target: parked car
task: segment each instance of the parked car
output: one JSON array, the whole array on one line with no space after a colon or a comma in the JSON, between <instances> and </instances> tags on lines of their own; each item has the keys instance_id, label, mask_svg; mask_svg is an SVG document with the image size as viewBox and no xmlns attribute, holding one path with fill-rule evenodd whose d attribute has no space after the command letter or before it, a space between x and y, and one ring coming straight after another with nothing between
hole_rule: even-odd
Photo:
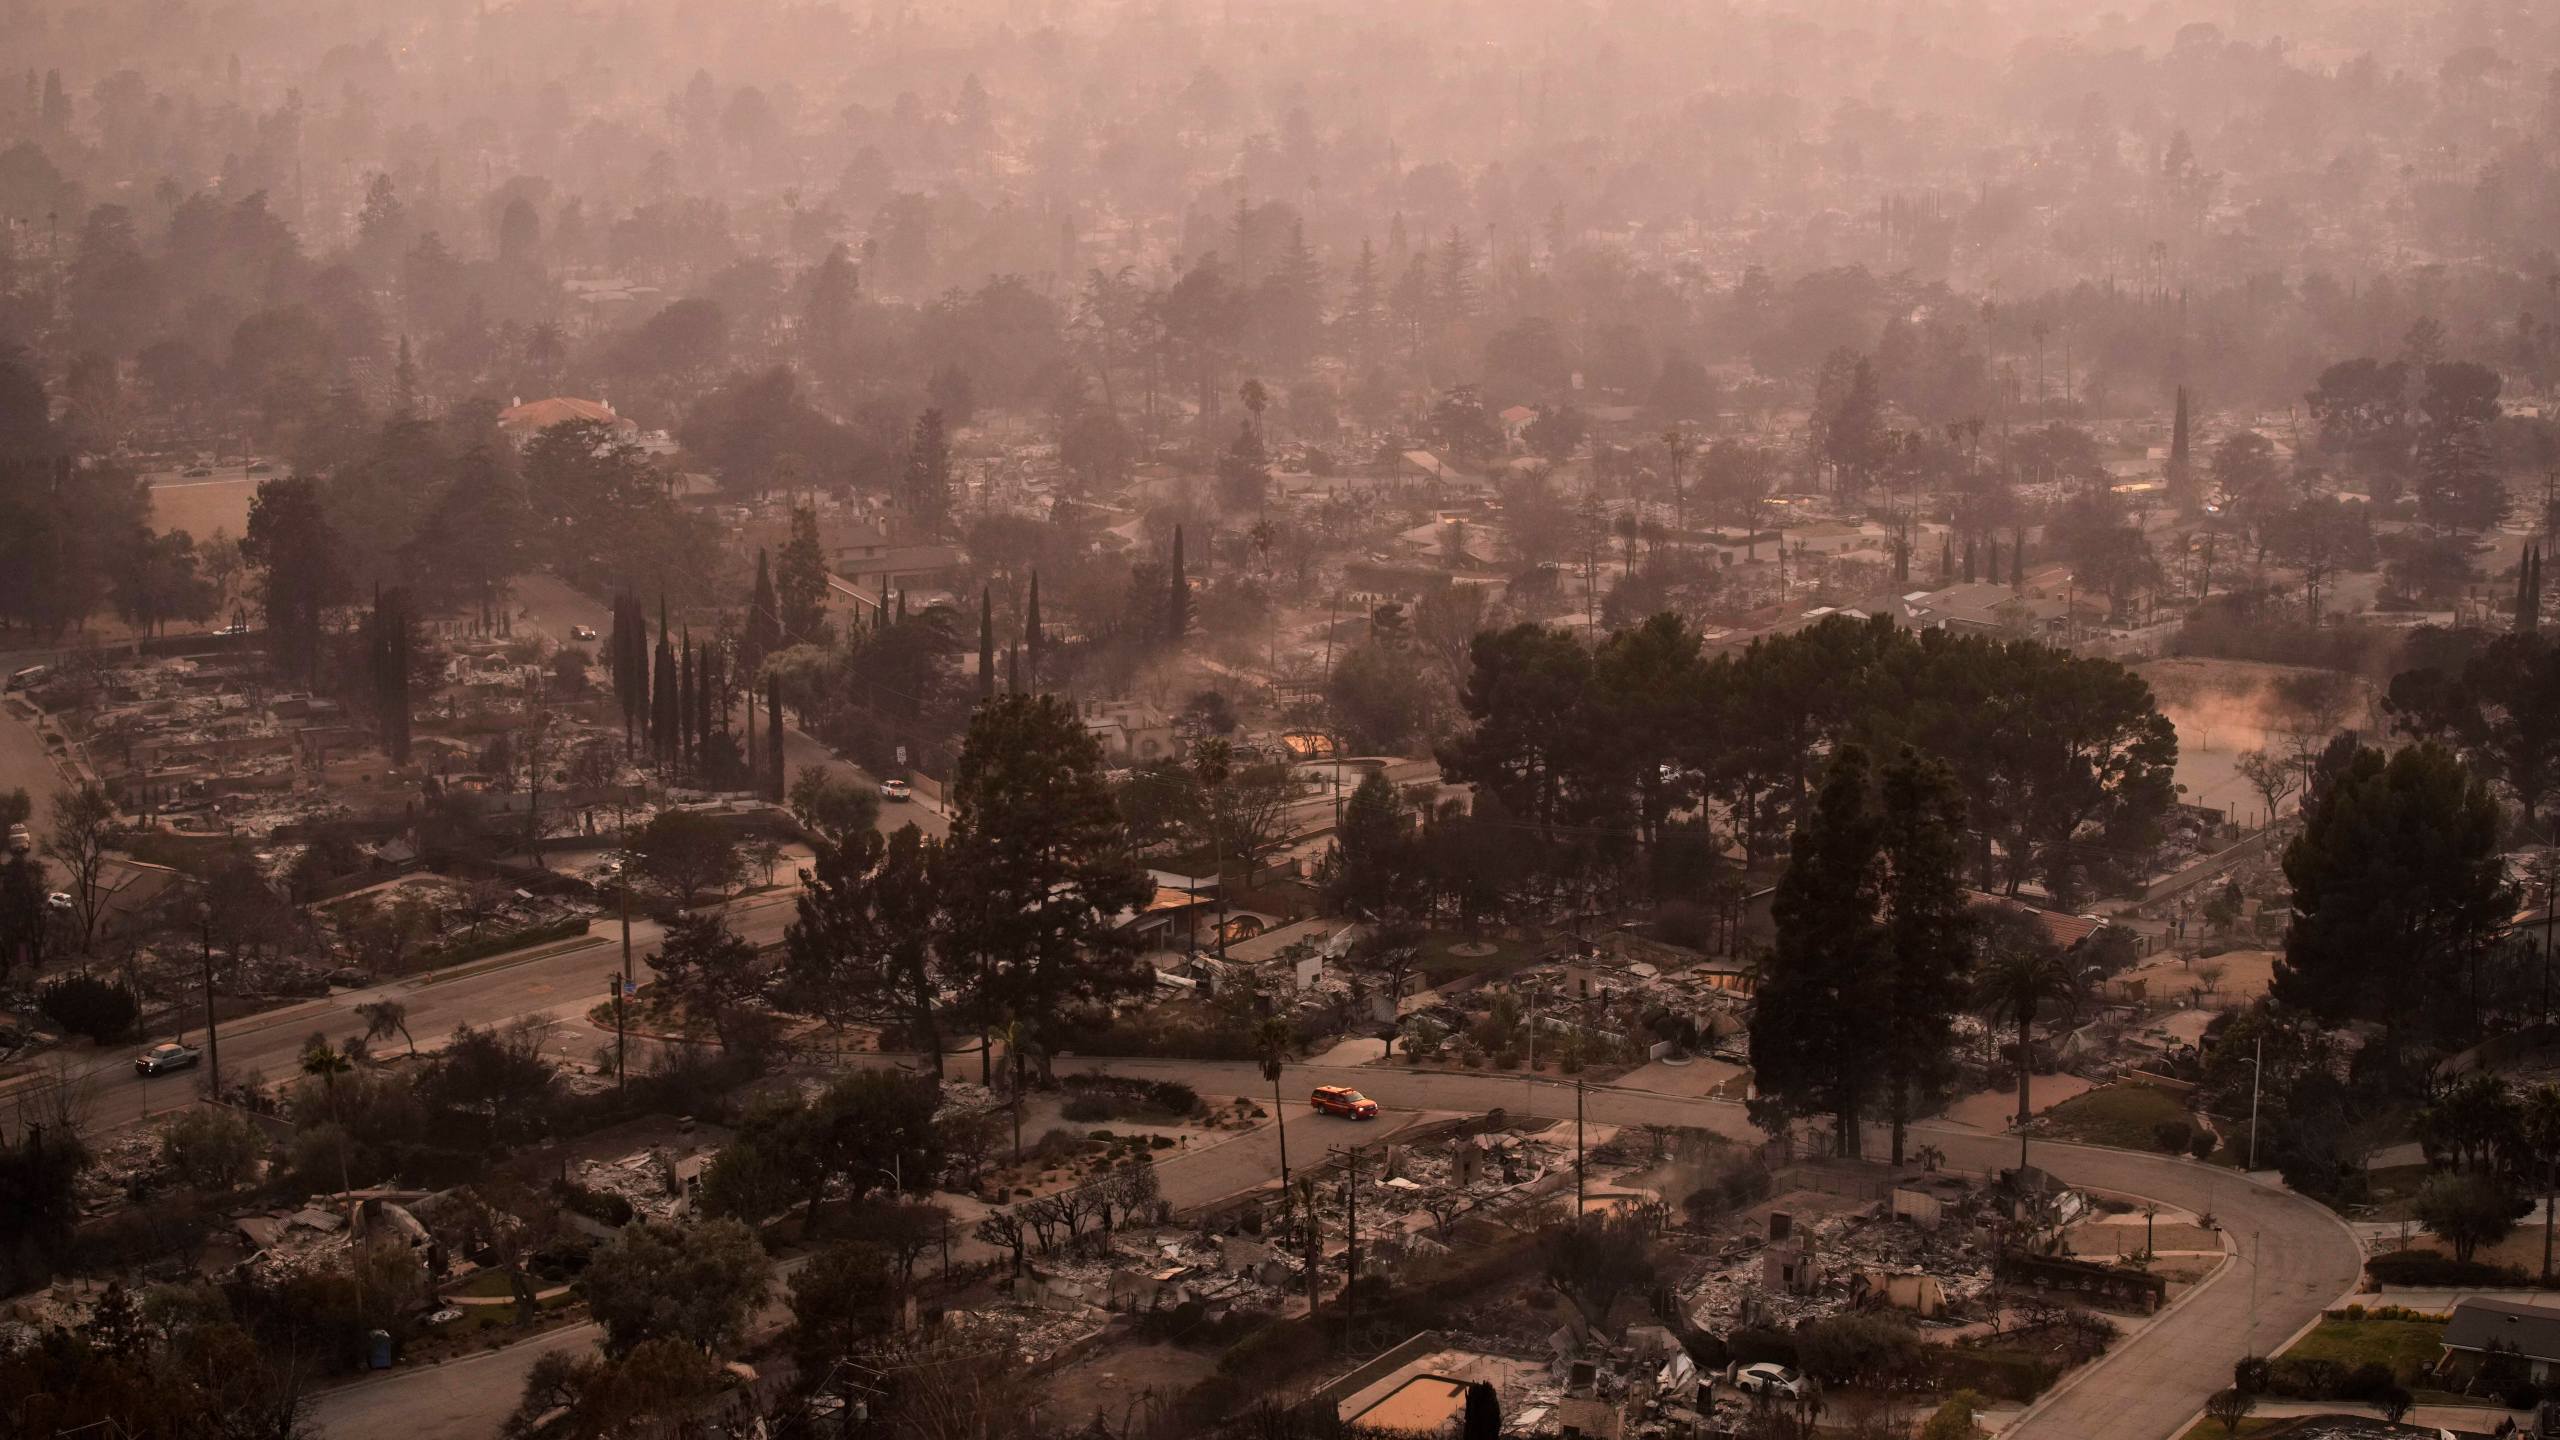
<instances>
[{"instance_id":1,"label":"parked car","mask_svg":"<svg viewBox=\"0 0 2560 1440\"><path fill-rule=\"evenodd\" d=\"M346 988L365 988L375 983L373 974L361 968L346 965L330 971L325 977L330 985Z\"/></svg>"},{"instance_id":2,"label":"parked car","mask_svg":"<svg viewBox=\"0 0 2560 1440\"><path fill-rule=\"evenodd\" d=\"M245 468L245 473L251 475L263 475L273 473L274 467L270 462L258 461L252 463Z\"/></svg>"},{"instance_id":3,"label":"parked car","mask_svg":"<svg viewBox=\"0 0 2560 1440\"><path fill-rule=\"evenodd\" d=\"M5 689L13 691L29 688L39 682L49 673L50 666L39 664L22 668L10 674L6 682Z\"/></svg>"},{"instance_id":4,"label":"parked car","mask_svg":"<svg viewBox=\"0 0 2560 1440\"><path fill-rule=\"evenodd\" d=\"M1380 1106L1357 1090L1342 1086L1319 1086L1311 1093L1311 1107L1322 1113L1363 1120L1375 1118L1379 1113Z\"/></svg>"},{"instance_id":5,"label":"parked car","mask_svg":"<svg viewBox=\"0 0 2560 1440\"><path fill-rule=\"evenodd\" d=\"M596 642L599 637L597 629L592 626L580 624L571 626L571 635L573 640L584 642Z\"/></svg>"},{"instance_id":6,"label":"parked car","mask_svg":"<svg viewBox=\"0 0 2560 1440\"><path fill-rule=\"evenodd\" d=\"M907 781L899 779L891 779L881 782L880 793L883 800L891 802L905 802L911 799L911 788Z\"/></svg>"},{"instance_id":7,"label":"parked car","mask_svg":"<svg viewBox=\"0 0 2560 1440\"><path fill-rule=\"evenodd\" d=\"M58 913L69 913L75 909L75 899L70 893L57 891L49 893L46 902L49 908Z\"/></svg>"},{"instance_id":8,"label":"parked car","mask_svg":"<svg viewBox=\"0 0 2560 1440\"><path fill-rule=\"evenodd\" d=\"M30 853L34 847L31 833L27 825L22 822L11 825L7 833L6 847L9 852L19 855Z\"/></svg>"},{"instance_id":9,"label":"parked car","mask_svg":"<svg viewBox=\"0 0 2560 1440\"><path fill-rule=\"evenodd\" d=\"M190 467L183 471L184 478L203 478L211 476L213 472L209 466L197 465Z\"/></svg>"},{"instance_id":10,"label":"parked car","mask_svg":"<svg viewBox=\"0 0 2560 1440\"><path fill-rule=\"evenodd\" d=\"M1805 1379L1787 1366L1771 1362L1762 1362L1743 1367L1736 1373L1734 1385L1748 1394L1801 1398L1805 1392Z\"/></svg>"},{"instance_id":11,"label":"parked car","mask_svg":"<svg viewBox=\"0 0 2560 1440\"><path fill-rule=\"evenodd\" d=\"M197 1049L175 1042L164 1042L153 1046L137 1056L134 1063L138 1073L146 1077L192 1067L200 1062L201 1056Z\"/></svg>"}]
</instances>

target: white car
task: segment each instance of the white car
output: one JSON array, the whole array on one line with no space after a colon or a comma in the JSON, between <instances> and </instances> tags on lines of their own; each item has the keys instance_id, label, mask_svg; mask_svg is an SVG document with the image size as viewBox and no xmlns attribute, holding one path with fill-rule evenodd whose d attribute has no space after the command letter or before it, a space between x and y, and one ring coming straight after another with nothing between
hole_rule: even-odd
<instances>
[{"instance_id":1,"label":"white car","mask_svg":"<svg viewBox=\"0 0 2560 1440\"><path fill-rule=\"evenodd\" d=\"M1747 1394L1800 1398L1805 1394L1806 1383L1804 1378L1787 1366L1770 1362L1763 1362L1743 1367L1735 1374L1734 1385Z\"/></svg>"},{"instance_id":2,"label":"white car","mask_svg":"<svg viewBox=\"0 0 2560 1440\"><path fill-rule=\"evenodd\" d=\"M174 1042L163 1042L139 1054L134 1061L137 1073L146 1077L195 1066L201 1059L200 1053L194 1048Z\"/></svg>"},{"instance_id":3,"label":"white car","mask_svg":"<svg viewBox=\"0 0 2560 1440\"><path fill-rule=\"evenodd\" d=\"M881 782L880 793L883 800L893 802L905 802L911 798L911 788L907 781L899 779L891 779Z\"/></svg>"},{"instance_id":4,"label":"white car","mask_svg":"<svg viewBox=\"0 0 2560 1440\"><path fill-rule=\"evenodd\" d=\"M572 640L583 642L595 642L598 638L598 633L595 627L579 624L571 627Z\"/></svg>"}]
</instances>

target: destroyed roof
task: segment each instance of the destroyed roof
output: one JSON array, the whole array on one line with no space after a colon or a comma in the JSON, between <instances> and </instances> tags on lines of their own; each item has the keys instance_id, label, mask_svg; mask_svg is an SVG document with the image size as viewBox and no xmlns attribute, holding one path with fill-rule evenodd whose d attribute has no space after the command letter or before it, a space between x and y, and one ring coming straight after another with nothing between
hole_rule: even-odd
<instances>
[{"instance_id":1,"label":"destroyed roof","mask_svg":"<svg viewBox=\"0 0 2560 1440\"><path fill-rule=\"evenodd\" d=\"M2021 912L2035 917L2050 939L2066 950L2076 946L2109 925L2104 919L2041 908L2015 898L1978 891L1968 891L1968 897L1973 903L1993 905Z\"/></svg>"}]
</instances>

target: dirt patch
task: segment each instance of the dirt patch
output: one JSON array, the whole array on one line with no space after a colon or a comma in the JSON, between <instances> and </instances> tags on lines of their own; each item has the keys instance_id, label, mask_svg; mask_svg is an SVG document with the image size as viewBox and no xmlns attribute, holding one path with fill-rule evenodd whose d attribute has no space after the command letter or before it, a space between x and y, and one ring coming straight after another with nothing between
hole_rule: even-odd
<instances>
[{"instance_id":1,"label":"dirt patch","mask_svg":"<svg viewBox=\"0 0 2560 1440\"><path fill-rule=\"evenodd\" d=\"M159 530L184 530L200 542L211 537L219 529L235 540L245 534L248 511L260 478L178 481L151 488L151 524Z\"/></svg>"},{"instance_id":2,"label":"dirt patch","mask_svg":"<svg viewBox=\"0 0 2560 1440\"><path fill-rule=\"evenodd\" d=\"M1134 1413L1145 1413L1154 1401L1169 1401L1217 1372L1217 1355L1190 1350L1171 1343L1156 1342L1126 1346L1108 1346L1059 1370L1048 1382L1045 1413L1063 1420L1078 1420L1101 1413L1116 1431Z\"/></svg>"},{"instance_id":3,"label":"dirt patch","mask_svg":"<svg viewBox=\"0 0 2560 1440\"><path fill-rule=\"evenodd\" d=\"M2270 950L2232 950L2187 964L2174 956L2161 956L2121 975L2118 981L2141 981L2146 996L2157 999L2182 999L2205 988L2207 978L2214 978L2207 997L2227 1003L2245 1002L2266 994L2278 954ZM2219 966L2219 970L2209 977L2206 970Z\"/></svg>"}]
</instances>

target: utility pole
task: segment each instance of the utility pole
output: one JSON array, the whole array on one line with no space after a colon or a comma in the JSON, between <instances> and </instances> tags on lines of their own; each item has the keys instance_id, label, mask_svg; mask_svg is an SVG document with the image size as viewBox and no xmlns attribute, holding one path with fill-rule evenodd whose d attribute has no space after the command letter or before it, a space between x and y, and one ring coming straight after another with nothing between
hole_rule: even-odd
<instances>
[{"instance_id":1,"label":"utility pole","mask_svg":"<svg viewBox=\"0 0 2560 1440\"><path fill-rule=\"evenodd\" d=\"M200 900L197 906L201 937L201 973L207 1045L208 1091L218 1103L221 1094L217 1027L214 1001L212 955L212 912L208 901Z\"/></svg>"},{"instance_id":2,"label":"utility pole","mask_svg":"<svg viewBox=\"0 0 2560 1440\"><path fill-rule=\"evenodd\" d=\"M2248 1149L2248 1169L2254 1172L2257 1131L2259 1127L2259 1105L2263 1065L2263 1036L2256 1041L2253 1065L2252 1096L2250 1122L2250 1141Z\"/></svg>"},{"instance_id":3,"label":"utility pole","mask_svg":"<svg viewBox=\"0 0 2560 1440\"><path fill-rule=\"evenodd\" d=\"M1356 1317L1356 1291L1359 1247L1356 1215L1357 1193L1357 1167L1360 1147L1354 1144L1346 1152L1345 1200L1346 1204L1346 1281L1343 1294L1343 1303L1346 1347L1351 1342Z\"/></svg>"},{"instance_id":4,"label":"utility pole","mask_svg":"<svg viewBox=\"0 0 2560 1440\"><path fill-rule=\"evenodd\" d=\"M618 1092L623 1088L627 1075L627 1031L625 1019L625 993L627 978L614 976L608 973L608 992L612 1000L616 1027L616 1087Z\"/></svg>"},{"instance_id":5,"label":"utility pole","mask_svg":"<svg viewBox=\"0 0 2560 1440\"><path fill-rule=\"evenodd\" d=\"M1577 1077L1575 1084L1576 1104L1575 1165L1576 1207L1575 1216L1577 1224L1585 1211L1585 1166L1583 1129L1585 1082Z\"/></svg>"},{"instance_id":6,"label":"utility pole","mask_svg":"<svg viewBox=\"0 0 2560 1440\"><path fill-rule=\"evenodd\" d=\"M1311 1175L1302 1175L1298 1182L1300 1190L1298 1211L1306 1228L1304 1235L1306 1291L1311 1322L1319 1302L1321 1267L1321 1224L1315 1201L1315 1178Z\"/></svg>"},{"instance_id":7,"label":"utility pole","mask_svg":"<svg viewBox=\"0 0 2560 1440\"><path fill-rule=\"evenodd\" d=\"M633 977L633 952L628 901L628 856L615 862L614 872L616 879L622 950L622 979L627 984Z\"/></svg>"}]
</instances>

